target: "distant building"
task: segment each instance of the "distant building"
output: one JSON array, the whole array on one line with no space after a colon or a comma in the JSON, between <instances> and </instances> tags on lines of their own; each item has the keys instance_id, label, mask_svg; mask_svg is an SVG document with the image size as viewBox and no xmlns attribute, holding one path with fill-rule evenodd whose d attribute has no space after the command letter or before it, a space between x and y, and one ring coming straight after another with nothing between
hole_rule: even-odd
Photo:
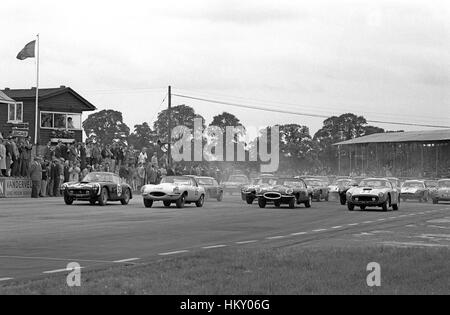
<instances>
[{"instance_id":1,"label":"distant building","mask_svg":"<svg viewBox=\"0 0 450 315\"><path fill-rule=\"evenodd\" d=\"M61 86L58 88L53 88L39 89L38 127L37 140L38 145L45 145L50 141L56 141L61 138L65 141L82 141L83 130L82 129L82 116L83 112L96 110L96 107L69 87ZM36 88L26 89L13 89L5 88L0 95L0 131L5 137L10 135L22 137L30 136L34 143L35 133L35 108Z\"/></svg>"}]
</instances>

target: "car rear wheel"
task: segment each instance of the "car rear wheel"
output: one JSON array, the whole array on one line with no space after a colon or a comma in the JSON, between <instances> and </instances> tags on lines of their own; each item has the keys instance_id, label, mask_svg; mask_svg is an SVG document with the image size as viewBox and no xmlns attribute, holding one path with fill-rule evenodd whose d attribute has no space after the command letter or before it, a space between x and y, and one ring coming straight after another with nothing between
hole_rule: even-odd
<instances>
[{"instance_id":1,"label":"car rear wheel","mask_svg":"<svg viewBox=\"0 0 450 315\"><path fill-rule=\"evenodd\" d=\"M196 206L199 207L203 207L205 198L204 199L204 195L201 195L200 199L196 202Z\"/></svg>"},{"instance_id":2,"label":"car rear wheel","mask_svg":"<svg viewBox=\"0 0 450 315\"><path fill-rule=\"evenodd\" d=\"M305 207L307 208L311 208L312 202L312 197L311 194L308 198L308 199L305 203Z\"/></svg>"},{"instance_id":3,"label":"car rear wheel","mask_svg":"<svg viewBox=\"0 0 450 315\"><path fill-rule=\"evenodd\" d=\"M171 201L163 201L164 206L166 207L170 207L171 205Z\"/></svg>"},{"instance_id":4,"label":"car rear wheel","mask_svg":"<svg viewBox=\"0 0 450 315\"><path fill-rule=\"evenodd\" d=\"M66 205L72 205L74 201L74 199L66 194L64 196L64 200Z\"/></svg>"},{"instance_id":5,"label":"car rear wheel","mask_svg":"<svg viewBox=\"0 0 450 315\"><path fill-rule=\"evenodd\" d=\"M185 195L183 194L176 202L177 209L178 208L183 208L185 204Z\"/></svg>"},{"instance_id":6,"label":"car rear wheel","mask_svg":"<svg viewBox=\"0 0 450 315\"><path fill-rule=\"evenodd\" d=\"M267 203L265 198L258 198L258 204L260 208L265 208Z\"/></svg>"},{"instance_id":7,"label":"car rear wheel","mask_svg":"<svg viewBox=\"0 0 450 315\"><path fill-rule=\"evenodd\" d=\"M146 208L151 208L153 204L153 200L148 199L144 199L144 204Z\"/></svg>"},{"instance_id":8,"label":"car rear wheel","mask_svg":"<svg viewBox=\"0 0 450 315\"><path fill-rule=\"evenodd\" d=\"M223 201L223 192L219 193L218 197L217 198L218 203L219 202Z\"/></svg>"},{"instance_id":9,"label":"car rear wheel","mask_svg":"<svg viewBox=\"0 0 450 315\"><path fill-rule=\"evenodd\" d=\"M105 188L103 188L99 197L99 202L100 206L105 206L107 204L108 198L108 190Z\"/></svg>"},{"instance_id":10,"label":"car rear wheel","mask_svg":"<svg viewBox=\"0 0 450 315\"><path fill-rule=\"evenodd\" d=\"M354 207L356 207L352 204L350 203L347 203L348 210L350 211L354 211Z\"/></svg>"},{"instance_id":11,"label":"car rear wheel","mask_svg":"<svg viewBox=\"0 0 450 315\"><path fill-rule=\"evenodd\" d=\"M250 197L246 197L246 200L247 204L251 204L249 205L253 204L254 198Z\"/></svg>"},{"instance_id":12,"label":"car rear wheel","mask_svg":"<svg viewBox=\"0 0 450 315\"><path fill-rule=\"evenodd\" d=\"M128 205L130 200L130 194L131 196L129 189L126 189L125 193L124 191L124 196L121 200L121 204L124 205Z\"/></svg>"},{"instance_id":13,"label":"car rear wheel","mask_svg":"<svg viewBox=\"0 0 450 315\"><path fill-rule=\"evenodd\" d=\"M328 203L329 199L329 195L328 193L325 197L325 201L327 201Z\"/></svg>"}]
</instances>

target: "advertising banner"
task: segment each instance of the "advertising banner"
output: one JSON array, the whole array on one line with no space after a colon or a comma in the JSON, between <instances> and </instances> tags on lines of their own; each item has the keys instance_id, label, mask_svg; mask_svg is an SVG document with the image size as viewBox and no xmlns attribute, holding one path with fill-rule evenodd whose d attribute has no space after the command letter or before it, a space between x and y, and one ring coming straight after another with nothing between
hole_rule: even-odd
<instances>
[{"instance_id":1,"label":"advertising banner","mask_svg":"<svg viewBox=\"0 0 450 315\"><path fill-rule=\"evenodd\" d=\"M32 184L31 180L27 179L10 178L2 177L0 179L0 198L27 198L31 197Z\"/></svg>"}]
</instances>

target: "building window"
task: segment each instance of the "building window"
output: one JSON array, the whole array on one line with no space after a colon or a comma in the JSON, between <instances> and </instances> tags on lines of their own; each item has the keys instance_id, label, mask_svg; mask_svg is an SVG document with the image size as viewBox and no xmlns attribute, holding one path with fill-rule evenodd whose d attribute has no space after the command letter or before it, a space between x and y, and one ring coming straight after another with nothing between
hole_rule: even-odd
<instances>
[{"instance_id":1,"label":"building window","mask_svg":"<svg viewBox=\"0 0 450 315\"><path fill-rule=\"evenodd\" d=\"M13 123L19 123L23 122L23 103L19 102L19 103L8 104L8 122Z\"/></svg>"},{"instance_id":2,"label":"building window","mask_svg":"<svg viewBox=\"0 0 450 315\"><path fill-rule=\"evenodd\" d=\"M81 130L82 126L81 121L81 114L71 113L46 112L45 112L43 111L40 116L41 116L41 128L48 129L58 129L77 130Z\"/></svg>"}]
</instances>

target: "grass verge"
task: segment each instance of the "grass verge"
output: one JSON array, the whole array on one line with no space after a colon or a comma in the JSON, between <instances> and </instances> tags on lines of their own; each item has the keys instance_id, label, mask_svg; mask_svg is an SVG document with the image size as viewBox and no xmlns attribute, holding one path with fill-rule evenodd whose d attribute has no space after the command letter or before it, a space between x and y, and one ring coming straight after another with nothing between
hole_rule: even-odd
<instances>
[{"instance_id":1,"label":"grass verge","mask_svg":"<svg viewBox=\"0 0 450 315\"><path fill-rule=\"evenodd\" d=\"M209 294L247 294L251 295L304 294L450 294L450 250L446 248L434 249L372 247L368 248L311 249L297 248L265 249L233 248L206 251L163 259L136 266L116 266L98 270L82 270L82 286L77 288L67 288L65 275L54 276L30 281L14 281L2 284L0 288L0 294ZM381 287L371 288L367 286L366 278L369 273L366 269L369 262L378 262L381 266Z\"/></svg>"}]
</instances>

